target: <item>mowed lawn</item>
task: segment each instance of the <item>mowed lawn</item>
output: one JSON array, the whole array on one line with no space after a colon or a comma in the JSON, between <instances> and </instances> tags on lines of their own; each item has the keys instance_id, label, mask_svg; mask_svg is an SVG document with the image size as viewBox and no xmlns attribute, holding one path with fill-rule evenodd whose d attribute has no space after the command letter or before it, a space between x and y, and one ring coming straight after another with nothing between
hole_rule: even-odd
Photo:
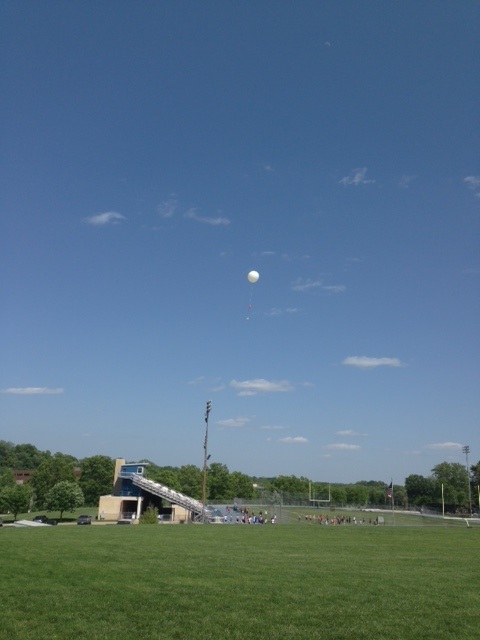
<instances>
[{"instance_id":1,"label":"mowed lawn","mask_svg":"<svg viewBox=\"0 0 480 640\"><path fill-rule=\"evenodd\" d=\"M304 526L288 525L220 525L62 526L34 529L0 529L1 578L0 583L0 638L9 640L94 638L99 639L213 639L236 638L294 639L313 638L388 640L471 639L479 636L479 559L480 527Z\"/></svg>"}]
</instances>

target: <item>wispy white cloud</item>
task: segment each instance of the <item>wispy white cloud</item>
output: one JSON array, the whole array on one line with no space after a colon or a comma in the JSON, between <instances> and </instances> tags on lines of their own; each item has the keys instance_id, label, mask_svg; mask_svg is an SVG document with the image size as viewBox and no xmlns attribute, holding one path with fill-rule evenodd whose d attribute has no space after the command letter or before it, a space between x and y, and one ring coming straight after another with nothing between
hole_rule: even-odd
<instances>
[{"instance_id":1,"label":"wispy white cloud","mask_svg":"<svg viewBox=\"0 0 480 640\"><path fill-rule=\"evenodd\" d=\"M177 200L171 198L164 201L157 206L157 212L161 218L171 218L175 213L177 209L178 204Z\"/></svg>"},{"instance_id":2,"label":"wispy white cloud","mask_svg":"<svg viewBox=\"0 0 480 640\"><path fill-rule=\"evenodd\" d=\"M125 216L117 212L113 211L110 211L99 214L90 216L84 218L84 222L91 225L96 226L102 226L110 224L118 224L121 220L125 220L127 218Z\"/></svg>"},{"instance_id":3,"label":"wispy white cloud","mask_svg":"<svg viewBox=\"0 0 480 640\"><path fill-rule=\"evenodd\" d=\"M442 443L435 443L427 445L426 449L437 450L462 450L463 446L459 443L451 442L444 442Z\"/></svg>"},{"instance_id":4,"label":"wispy white cloud","mask_svg":"<svg viewBox=\"0 0 480 640\"><path fill-rule=\"evenodd\" d=\"M342 362L343 365L366 369L374 368L383 366L390 367L400 367L404 366L398 358L390 358L384 357L380 358L361 356L363 357L356 356L352 356L344 359Z\"/></svg>"},{"instance_id":5,"label":"wispy white cloud","mask_svg":"<svg viewBox=\"0 0 480 640\"><path fill-rule=\"evenodd\" d=\"M300 292L311 292L317 290L324 291L328 293L343 293L346 289L345 285L326 285L320 280L305 279L301 278L297 278L292 285L292 290Z\"/></svg>"},{"instance_id":6,"label":"wispy white cloud","mask_svg":"<svg viewBox=\"0 0 480 640\"><path fill-rule=\"evenodd\" d=\"M309 442L308 438L303 437L299 436L297 437L287 437L278 439L277 442L281 443L292 444L305 444Z\"/></svg>"},{"instance_id":7,"label":"wispy white cloud","mask_svg":"<svg viewBox=\"0 0 480 640\"><path fill-rule=\"evenodd\" d=\"M336 443L338 444L332 444L326 445L322 448L329 450L334 451L354 451L359 450L362 448L358 445L343 443Z\"/></svg>"},{"instance_id":8,"label":"wispy white cloud","mask_svg":"<svg viewBox=\"0 0 480 640\"><path fill-rule=\"evenodd\" d=\"M195 208L191 208L191 209L184 213L184 217L190 219L212 226L225 226L229 225L231 221L225 217L203 217L198 215Z\"/></svg>"},{"instance_id":9,"label":"wispy white cloud","mask_svg":"<svg viewBox=\"0 0 480 640\"><path fill-rule=\"evenodd\" d=\"M275 381L270 381L263 379L252 379L254 380L239 381L233 380L229 383L231 387L238 390L238 396L247 396L256 395L260 393L279 393L293 391L293 387L287 380Z\"/></svg>"},{"instance_id":10,"label":"wispy white cloud","mask_svg":"<svg viewBox=\"0 0 480 640\"><path fill-rule=\"evenodd\" d=\"M295 291L306 292L310 291L314 289L318 289L322 287L322 282L319 280L313 281L315 280L299 278L292 284L292 289Z\"/></svg>"},{"instance_id":11,"label":"wispy white cloud","mask_svg":"<svg viewBox=\"0 0 480 640\"><path fill-rule=\"evenodd\" d=\"M277 317L283 315L293 315L299 312L299 308L288 308L282 309L275 307L274 307L267 312L266 311L265 315L271 317Z\"/></svg>"},{"instance_id":12,"label":"wispy white cloud","mask_svg":"<svg viewBox=\"0 0 480 640\"><path fill-rule=\"evenodd\" d=\"M223 427L234 428L242 428L252 420L247 417L239 417L237 418L233 418L220 420L215 423Z\"/></svg>"},{"instance_id":13,"label":"wispy white cloud","mask_svg":"<svg viewBox=\"0 0 480 640\"><path fill-rule=\"evenodd\" d=\"M363 167L364 168L358 168L353 170L350 175L342 178L338 183L344 186L357 186L362 185L371 184L375 183L375 180L366 178L367 168Z\"/></svg>"},{"instance_id":14,"label":"wispy white cloud","mask_svg":"<svg viewBox=\"0 0 480 640\"><path fill-rule=\"evenodd\" d=\"M336 435L344 437L367 437L368 435L369 434L355 432L354 430L349 429L347 430L343 430L337 431L335 435Z\"/></svg>"},{"instance_id":15,"label":"wispy white cloud","mask_svg":"<svg viewBox=\"0 0 480 640\"><path fill-rule=\"evenodd\" d=\"M408 189L411 183L415 178L417 176L407 175L403 175L400 179L398 184L400 188L404 189Z\"/></svg>"},{"instance_id":16,"label":"wispy white cloud","mask_svg":"<svg viewBox=\"0 0 480 640\"><path fill-rule=\"evenodd\" d=\"M269 164L264 164L263 167L264 171L269 172L273 172L275 171L271 165Z\"/></svg>"},{"instance_id":17,"label":"wispy white cloud","mask_svg":"<svg viewBox=\"0 0 480 640\"><path fill-rule=\"evenodd\" d=\"M466 183L469 188L470 188L474 190L480 189L480 174L479 176L475 176L471 175L464 178L465 185Z\"/></svg>"},{"instance_id":18,"label":"wispy white cloud","mask_svg":"<svg viewBox=\"0 0 480 640\"><path fill-rule=\"evenodd\" d=\"M33 387L27 387L23 388L9 388L1 390L0 391L1 394L21 395L59 395L64 393L64 389L62 388Z\"/></svg>"}]
</instances>

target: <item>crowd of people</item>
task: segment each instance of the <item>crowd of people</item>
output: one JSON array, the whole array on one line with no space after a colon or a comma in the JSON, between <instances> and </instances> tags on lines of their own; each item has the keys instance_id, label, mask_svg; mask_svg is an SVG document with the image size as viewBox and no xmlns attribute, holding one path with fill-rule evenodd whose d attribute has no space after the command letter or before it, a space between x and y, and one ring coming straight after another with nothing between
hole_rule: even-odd
<instances>
[{"instance_id":1,"label":"crowd of people","mask_svg":"<svg viewBox=\"0 0 480 640\"><path fill-rule=\"evenodd\" d=\"M234 515L231 511L230 507L227 507L224 517L224 523L247 524L277 524L277 516L275 512L269 516L267 510L263 511L261 510L257 515L253 511L250 513L248 508L243 509Z\"/></svg>"},{"instance_id":2,"label":"crowd of people","mask_svg":"<svg viewBox=\"0 0 480 640\"><path fill-rule=\"evenodd\" d=\"M261 510L257 513L246 508L236 508L236 504L233 509L227 506L223 518L225 524L277 524L277 514L273 511L269 514L267 510ZM309 524L316 524L325 526L356 525L379 525L378 518L373 519L369 517L368 524L365 517L357 518L357 515L339 515L307 514L298 513L298 522L301 523L304 521Z\"/></svg>"},{"instance_id":3,"label":"crowd of people","mask_svg":"<svg viewBox=\"0 0 480 640\"><path fill-rule=\"evenodd\" d=\"M347 516L343 515L339 516L329 516L328 514L324 517L322 513L317 516L309 514L305 514L305 520L308 524L316 521L319 525L346 525L344 524L363 525L367 523L365 517L359 518L355 516ZM373 519L369 518L368 524L378 525L378 518ZM298 522L302 522L303 516L299 512L298 517Z\"/></svg>"}]
</instances>

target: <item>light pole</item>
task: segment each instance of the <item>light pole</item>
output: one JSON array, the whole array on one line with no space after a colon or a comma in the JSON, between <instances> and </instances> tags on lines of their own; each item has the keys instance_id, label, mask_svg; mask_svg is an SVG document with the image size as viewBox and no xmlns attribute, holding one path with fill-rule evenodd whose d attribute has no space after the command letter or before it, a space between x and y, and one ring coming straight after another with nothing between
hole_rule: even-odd
<instances>
[{"instance_id":1,"label":"light pole","mask_svg":"<svg viewBox=\"0 0 480 640\"><path fill-rule=\"evenodd\" d=\"M206 404L205 421L206 425L204 445L204 453L203 476L202 499L202 521L205 525L205 513L206 491L207 467L207 462L209 458L207 451L208 443L208 433L209 415L211 408L212 402L208 400Z\"/></svg>"},{"instance_id":2,"label":"light pole","mask_svg":"<svg viewBox=\"0 0 480 640\"><path fill-rule=\"evenodd\" d=\"M469 510L470 516L472 516L472 508L471 493L470 478L470 474L468 462L468 455L470 451L470 447L468 445L464 445L462 449L466 456L466 464L467 476L468 488Z\"/></svg>"}]
</instances>

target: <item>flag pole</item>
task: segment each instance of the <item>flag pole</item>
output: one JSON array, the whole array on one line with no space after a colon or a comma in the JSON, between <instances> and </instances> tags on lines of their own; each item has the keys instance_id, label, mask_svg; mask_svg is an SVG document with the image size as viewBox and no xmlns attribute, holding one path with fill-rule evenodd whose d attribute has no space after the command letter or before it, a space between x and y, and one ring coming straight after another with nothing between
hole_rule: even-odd
<instances>
[{"instance_id":1,"label":"flag pole","mask_svg":"<svg viewBox=\"0 0 480 640\"><path fill-rule=\"evenodd\" d=\"M391 506L393 519L393 523L395 526L395 522L394 501L394 491L393 478L391 478L391 481L389 486L387 490L387 497L391 499Z\"/></svg>"},{"instance_id":2,"label":"flag pole","mask_svg":"<svg viewBox=\"0 0 480 640\"><path fill-rule=\"evenodd\" d=\"M394 501L394 492L393 477L391 481L392 491L391 498L392 502L392 506L393 522L394 527L395 525L395 520Z\"/></svg>"}]
</instances>

